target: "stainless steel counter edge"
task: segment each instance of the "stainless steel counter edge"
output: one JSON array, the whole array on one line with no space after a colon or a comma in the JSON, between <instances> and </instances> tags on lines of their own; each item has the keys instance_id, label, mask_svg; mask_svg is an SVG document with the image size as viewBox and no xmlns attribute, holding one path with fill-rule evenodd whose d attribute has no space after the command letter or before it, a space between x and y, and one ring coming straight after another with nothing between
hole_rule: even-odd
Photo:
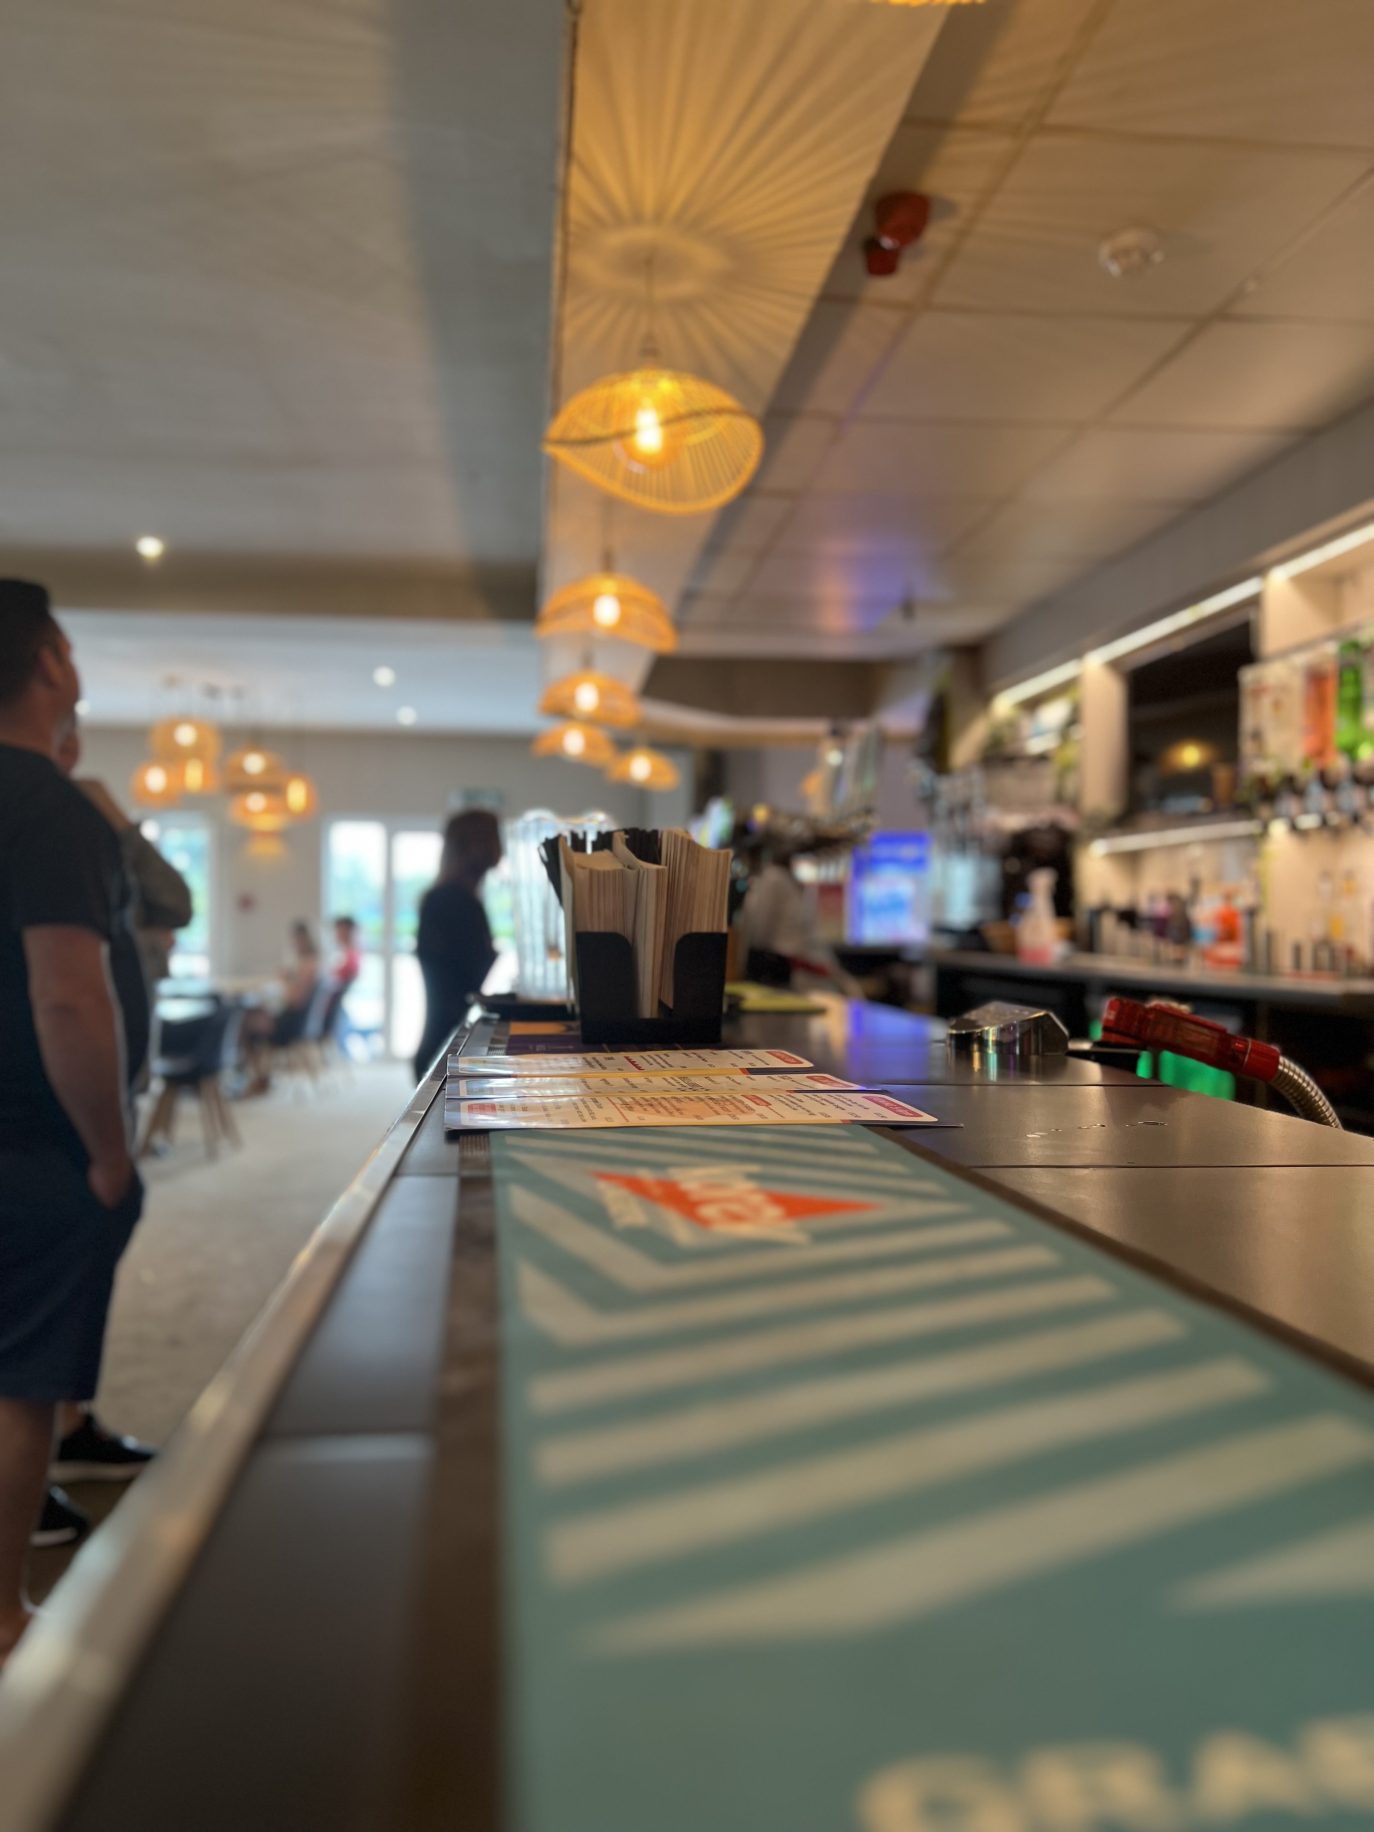
<instances>
[{"instance_id":1,"label":"stainless steel counter edge","mask_svg":"<svg viewBox=\"0 0 1374 1832\"><path fill-rule=\"evenodd\" d=\"M937 970L1096 984L1117 981L1122 986L1175 988L1254 1002L1283 1003L1336 1009L1352 1016L1374 1017L1374 979L1288 977L1241 972L1206 971L1125 957L1075 953L1052 965L1029 963L1014 955L991 952L928 950L920 958Z\"/></svg>"},{"instance_id":2,"label":"stainless steel counter edge","mask_svg":"<svg viewBox=\"0 0 1374 1832\"><path fill-rule=\"evenodd\" d=\"M146 1648L194 1563L263 1422L364 1235L395 1170L444 1081L432 1070L352 1182L331 1208L294 1263L286 1280L197 1401L168 1447L78 1557L7 1669L0 1690L0 1832L45 1832L63 1806Z\"/></svg>"}]
</instances>

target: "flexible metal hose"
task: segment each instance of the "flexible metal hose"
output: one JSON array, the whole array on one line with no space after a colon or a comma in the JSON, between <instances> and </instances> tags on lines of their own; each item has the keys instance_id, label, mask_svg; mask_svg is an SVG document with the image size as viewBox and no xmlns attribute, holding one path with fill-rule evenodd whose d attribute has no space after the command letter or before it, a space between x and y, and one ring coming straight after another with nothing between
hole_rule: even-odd
<instances>
[{"instance_id":1,"label":"flexible metal hose","mask_svg":"<svg viewBox=\"0 0 1374 1832\"><path fill-rule=\"evenodd\" d=\"M1343 1129L1342 1124L1330 1102L1308 1072L1286 1057L1281 1057L1278 1070L1270 1085L1285 1097L1294 1110L1303 1118L1335 1129Z\"/></svg>"}]
</instances>

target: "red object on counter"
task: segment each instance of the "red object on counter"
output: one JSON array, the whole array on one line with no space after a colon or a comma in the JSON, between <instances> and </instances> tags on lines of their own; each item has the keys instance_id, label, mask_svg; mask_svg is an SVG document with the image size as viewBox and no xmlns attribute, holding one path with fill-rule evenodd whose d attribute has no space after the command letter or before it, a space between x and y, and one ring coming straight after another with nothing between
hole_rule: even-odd
<instances>
[{"instance_id":1,"label":"red object on counter","mask_svg":"<svg viewBox=\"0 0 1374 1832\"><path fill-rule=\"evenodd\" d=\"M1102 1042L1115 1045L1136 1045L1154 1050L1164 1050L1235 1074L1273 1083L1282 1061L1280 1051L1272 1044L1231 1033L1218 1023L1204 1019L1178 1006L1162 1002L1146 1004L1115 996L1107 1001L1103 1017Z\"/></svg>"}]
</instances>

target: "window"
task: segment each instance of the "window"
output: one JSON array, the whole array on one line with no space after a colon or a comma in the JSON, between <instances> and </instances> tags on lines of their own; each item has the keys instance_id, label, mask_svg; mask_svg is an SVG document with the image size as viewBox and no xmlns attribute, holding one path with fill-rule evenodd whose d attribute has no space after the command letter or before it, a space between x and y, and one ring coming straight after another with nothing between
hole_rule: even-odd
<instances>
[{"instance_id":1,"label":"window","mask_svg":"<svg viewBox=\"0 0 1374 1832\"><path fill-rule=\"evenodd\" d=\"M208 981L212 973L213 906L214 891L213 834L209 820L192 815L170 814L142 822L142 832L186 881L192 896L193 916L190 924L175 934L170 971L174 977Z\"/></svg>"},{"instance_id":2,"label":"window","mask_svg":"<svg viewBox=\"0 0 1374 1832\"><path fill-rule=\"evenodd\" d=\"M348 994L346 1010L351 1031L382 1040L389 1055L408 1061L420 1044L424 1026L425 999L422 975L414 953L421 899L437 876L443 840L436 825L396 820L337 819L325 826L324 919L350 914L359 922L363 964L360 977ZM493 990L507 990L514 982L515 963L509 878L503 866L489 875L482 890L499 958L486 984Z\"/></svg>"},{"instance_id":3,"label":"window","mask_svg":"<svg viewBox=\"0 0 1374 1832\"><path fill-rule=\"evenodd\" d=\"M350 1031L371 1041L385 1036L388 974L387 871L387 840L384 822L356 820L338 820L328 823L326 830L324 883L324 918L327 923L340 916L352 916L359 926L358 946L363 957L359 977L349 990L345 1006Z\"/></svg>"}]
</instances>

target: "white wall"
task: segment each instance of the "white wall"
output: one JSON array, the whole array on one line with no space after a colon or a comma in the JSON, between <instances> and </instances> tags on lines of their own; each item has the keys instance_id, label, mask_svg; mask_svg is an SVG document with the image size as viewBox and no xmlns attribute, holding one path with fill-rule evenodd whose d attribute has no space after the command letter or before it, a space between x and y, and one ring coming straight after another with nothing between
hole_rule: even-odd
<instances>
[{"instance_id":1,"label":"white wall","mask_svg":"<svg viewBox=\"0 0 1374 1832\"><path fill-rule=\"evenodd\" d=\"M322 908L324 824L328 819L353 815L393 818L438 828L463 790L499 791L502 812L509 817L540 806L570 817L598 806L620 822L643 825L669 825L684 818L684 791L654 796L606 782L600 772L576 765L530 757L527 739L409 735L307 734L285 743L269 732L263 740L315 777L320 793L320 815L288 831L279 857L258 857L249 835L226 822L222 797L182 803L183 809L207 812L216 825L216 905L212 923L215 972L232 977L272 970L283 955L287 925L298 916L314 921L332 914ZM94 727L86 731L82 773L101 777L124 806L130 805L128 782L146 751L143 731Z\"/></svg>"}]
</instances>

